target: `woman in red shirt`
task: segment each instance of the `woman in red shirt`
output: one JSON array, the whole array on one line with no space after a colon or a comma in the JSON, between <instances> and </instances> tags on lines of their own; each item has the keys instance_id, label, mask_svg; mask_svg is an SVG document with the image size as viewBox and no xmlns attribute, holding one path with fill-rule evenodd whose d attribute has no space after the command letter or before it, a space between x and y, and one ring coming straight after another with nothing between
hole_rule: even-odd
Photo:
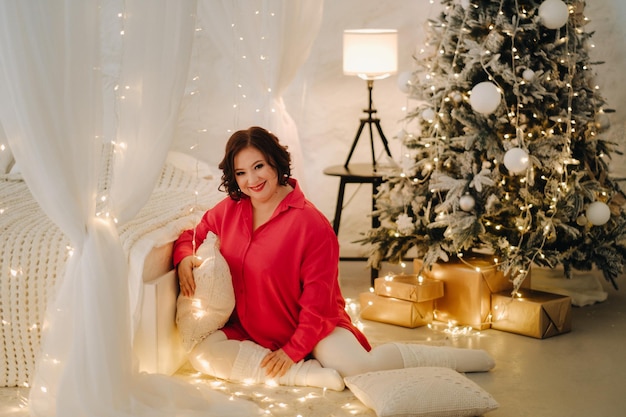
<instances>
[{"instance_id":1,"label":"woman in red shirt","mask_svg":"<svg viewBox=\"0 0 626 417\"><path fill-rule=\"evenodd\" d=\"M220 251L229 265L236 302L234 311L226 325L196 345L190 354L190 361L197 370L225 379L238 381L265 382L271 378L279 384L321 386L339 390L344 388L342 377L374 370L401 368L405 366L439 365L457 368L467 354L482 361L478 369L473 364L470 370L485 370L493 366L491 359L484 351L433 347L414 345L423 353L408 352L408 345L388 344L372 350L365 336L351 323L339 285L338 276L339 252L338 241L328 220L304 195L295 180L290 177L290 155L273 134L259 126L233 133L226 146L226 153L219 166L223 173L221 187L230 195L207 212L195 229L184 232L174 245L174 262L177 268L182 296L192 297L195 289L192 268L198 264L193 249L201 244L210 231L220 238Z\"/></svg>"}]
</instances>

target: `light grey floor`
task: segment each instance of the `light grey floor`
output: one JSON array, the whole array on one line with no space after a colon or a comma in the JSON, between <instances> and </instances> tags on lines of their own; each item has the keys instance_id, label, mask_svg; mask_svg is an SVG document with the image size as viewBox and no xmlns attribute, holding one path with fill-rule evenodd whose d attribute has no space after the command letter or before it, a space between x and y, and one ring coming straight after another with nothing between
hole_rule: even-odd
<instances>
[{"instance_id":1,"label":"light grey floor","mask_svg":"<svg viewBox=\"0 0 626 417\"><path fill-rule=\"evenodd\" d=\"M487 413L486 417L626 417L626 277L620 277L621 288L618 292L603 284L608 294L606 301L585 307L575 307L572 313L572 332L541 340L494 330L487 330L454 337L438 328L432 329L425 327L410 329L368 321L362 321L364 331L373 344L389 341L410 341L485 349L496 359L496 368L486 373L466 374L473 380L491 394L500 404L500 409ZM243 392L244 397L256 401L261 396L265 405L267 398L273 397L275 404L292 404L291 408L274 407L271 414L276 417L300 415L304 417L327 416L343 417L354 416L373 417L374 413L365 407L347 390L340 393L322 392L317 389L299 389L255 387L243 389L239 386L224 384L221 389L228 393ZM369 289L370 275L363 262L341 262L341 282L345 297L351 302L355 301L359 293ZM23 388L2 388L0 392L0 417L24 417L29 414L24 405L24 398L29 393ZM183 369L178 373L183 376L191 375L192 371Z\"/></svg>"}]
</instances>

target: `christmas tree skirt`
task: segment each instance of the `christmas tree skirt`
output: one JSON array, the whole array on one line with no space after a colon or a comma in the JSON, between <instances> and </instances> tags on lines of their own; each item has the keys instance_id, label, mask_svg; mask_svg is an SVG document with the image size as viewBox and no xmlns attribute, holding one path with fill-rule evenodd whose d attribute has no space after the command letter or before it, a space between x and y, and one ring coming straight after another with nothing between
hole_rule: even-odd
<instances>
[{"instance_id":1,"label":"christmas tree skirt","mask_svg":"<svg viewBox=\"0 0 626 417\"><path fill-rule=\"evenodd\" d=\"M573 271L571 279L566 278L562 268L549 269L545 268L533 267L531 288L536 290L568 296L572 298L572 305L580 307L593 304L597 302L602 302L606 300L608 294L604 289L601 282L602 278L602 273L596 270L590 271Z\"/></svg>"}]
</instances>

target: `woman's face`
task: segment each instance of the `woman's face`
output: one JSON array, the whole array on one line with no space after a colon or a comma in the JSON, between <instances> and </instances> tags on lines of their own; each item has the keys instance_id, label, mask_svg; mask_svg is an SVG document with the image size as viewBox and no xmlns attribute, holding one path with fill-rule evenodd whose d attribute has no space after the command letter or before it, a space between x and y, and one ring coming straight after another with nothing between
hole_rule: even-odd
<instances>
[{"instance_id":1,"label":"woman's face","mask_svg":"<svg viewBox=\"0 0 626 417\"><path fill-rule=\"evenodd\" d=\"M267 201L276 195L278 190L278 175L276 170L268 164L263 154L256 147L246 147L234 156L234 171L237 184L240 190L245 194L250 197L253 202L263 202Z\"/></svg>"}]
</instances>

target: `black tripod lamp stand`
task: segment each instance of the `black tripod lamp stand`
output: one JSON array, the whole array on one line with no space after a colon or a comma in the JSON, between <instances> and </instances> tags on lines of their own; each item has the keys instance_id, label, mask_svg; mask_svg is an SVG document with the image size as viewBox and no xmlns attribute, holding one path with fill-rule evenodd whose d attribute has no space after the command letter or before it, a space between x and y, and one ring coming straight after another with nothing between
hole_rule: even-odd
<instances>
[{"instance_id":1,"label":"black tripod lamp stand","mask_svg":"<svg viewBox=\"0 0 626 417\"><path fill-rule=\"evenodd\" d=\"M368 116L360 119L359 127L344 166L347 169L361 135L366 125L368 126L373 169L376 170L376 161L374 141L374 126L375 126L388 156L391 157L389 146L380 124L380 119L374 116L377 110L373 108L372 92L374 81L386 78L397 71L397 31L386 29L360 29L344 31L343 42L343 72L347 75L356 75L367 81L369 101L368 108L363 110Z\"/></svg>"}]
</instances>

